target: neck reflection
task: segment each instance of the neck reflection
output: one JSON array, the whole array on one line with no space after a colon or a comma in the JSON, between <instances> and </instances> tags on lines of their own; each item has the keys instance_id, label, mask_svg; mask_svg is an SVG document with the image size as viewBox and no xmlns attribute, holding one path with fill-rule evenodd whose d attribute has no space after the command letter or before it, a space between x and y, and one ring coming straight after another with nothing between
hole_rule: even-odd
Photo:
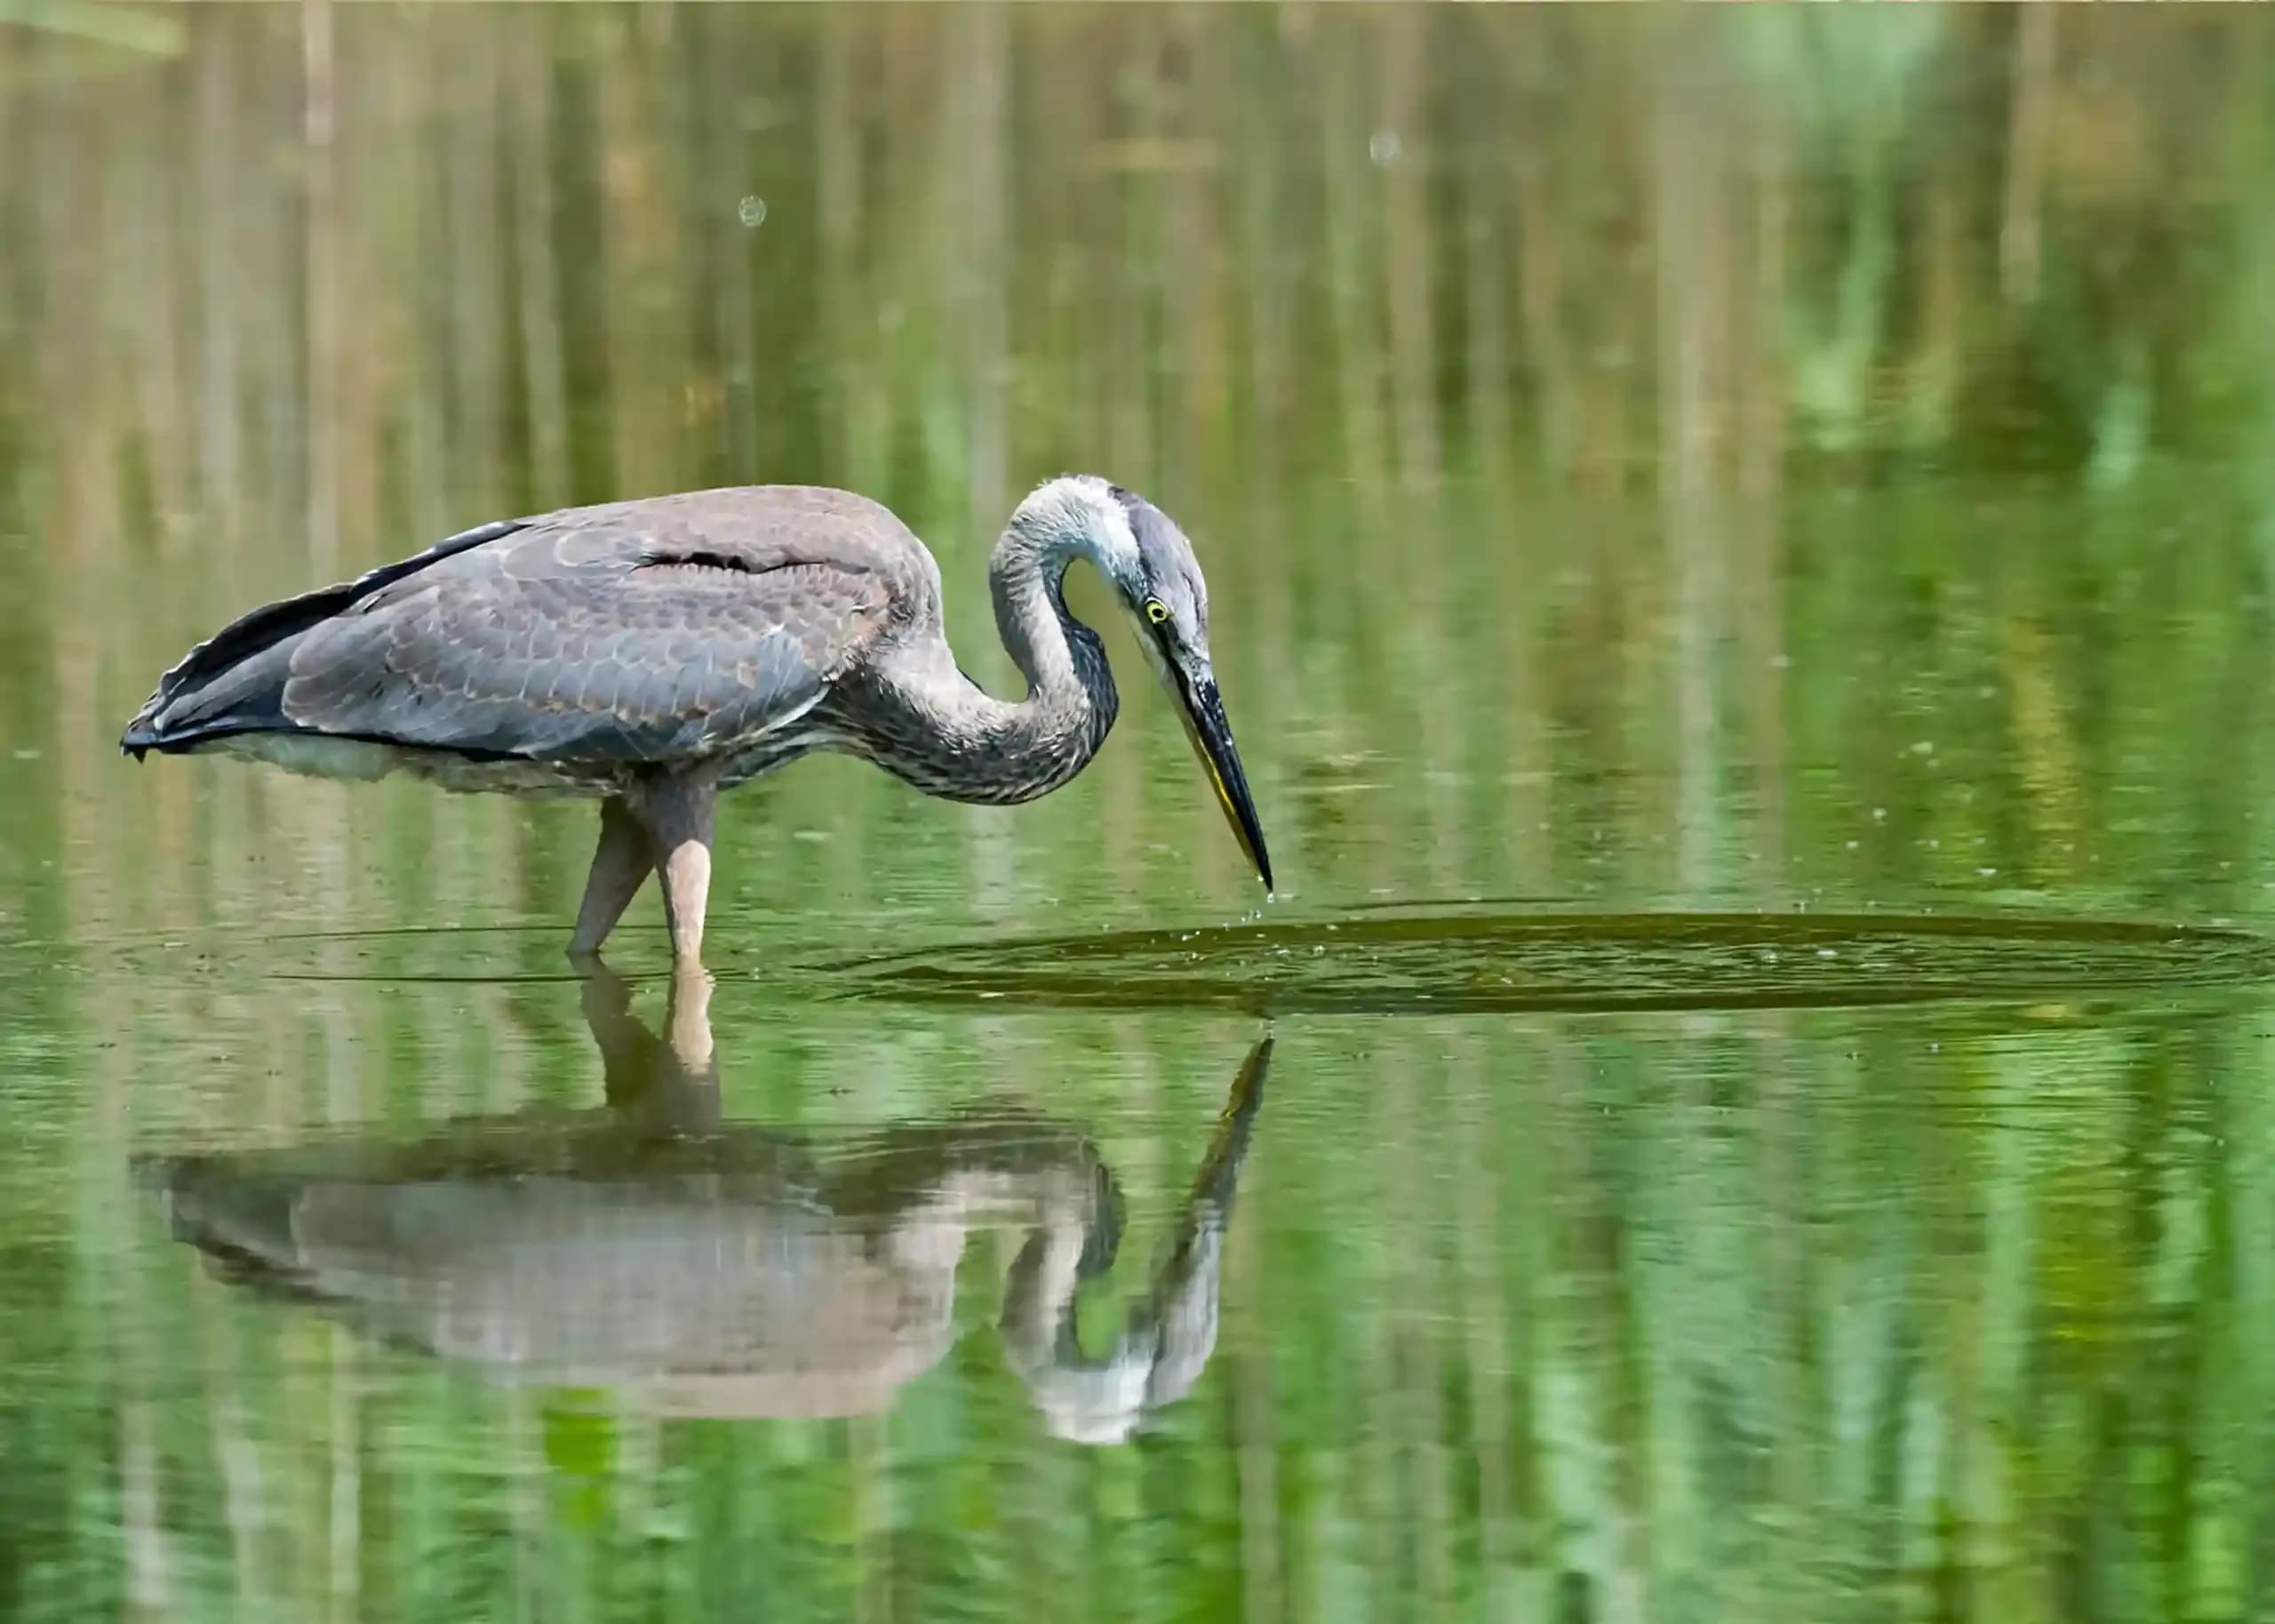
<instances>
[{"instance_id":1,"label":"neck reflection","mask_svg":"<svg viewBox=\"0 0 2275 1624\"><path fill-rule=\"evenodd\" d=\"M722 1117L708 1014L712 985L699 972L674 981L660 1034L638 1019L627 984L603 973L583 986L583 1015L604 1062L605 1104L596 1111L456 1121L413 1142L361 1135L272 1150L156 1158L143 1167L179 1238L243 1289L329 1309L384 1341L464 1363L510 1381L636 1389L667 1413L819 1418L881 1412L955 1343L957 1270L975 1233L1002 1233L1014 1248L997 1326L1009 1361L1050 1432L1086 1443L1118 1443L1191 1389L1215 1349L1221 1247L1269 1065L1268 1037L1247 1055L1153 1272L1104 1352L1086 1354L1074 1330L1077 1288L1111 1270L1120 1242L1121 1190L1087 1133L1018 1107L990 1107L872 1128L786 1131Z\"/></svg>"}]
</instances>

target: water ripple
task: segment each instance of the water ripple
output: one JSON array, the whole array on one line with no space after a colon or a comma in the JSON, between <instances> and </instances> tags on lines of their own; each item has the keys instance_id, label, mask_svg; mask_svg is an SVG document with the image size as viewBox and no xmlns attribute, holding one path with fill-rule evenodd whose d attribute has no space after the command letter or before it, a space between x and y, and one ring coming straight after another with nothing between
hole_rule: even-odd
<instances>
[{"instance_id":1,"label":"water ripple","mask_svg":"<svg viewBox=\"0 0 2275 1624\"><path fill-rule=\"evenodd\" d=\"M1264 1014L1828 1007L1956 1001L2061 999L2245 985L2275 978L2275 940L2239 929L2137 920L1984 915L1449 912L958 944L836 963L823 971L838 996L951 1003L985 1001L1124 1008L1180 1007L1236 1008Z\"/></svg>"}]
</instances>

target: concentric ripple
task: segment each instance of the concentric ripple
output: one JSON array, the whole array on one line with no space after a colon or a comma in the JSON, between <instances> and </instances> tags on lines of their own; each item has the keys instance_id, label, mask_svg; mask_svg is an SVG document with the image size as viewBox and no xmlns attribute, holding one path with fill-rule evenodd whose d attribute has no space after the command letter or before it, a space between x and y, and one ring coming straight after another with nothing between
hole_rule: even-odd
<instances>
[{"instance_id":1,"label":"concentric ripple","mask_svg":"<svg viewBox=\"0 0 2275 1624\"><path fill-rule=\"evenodd\" d=\"M1259 1013L1565 1011L1851 1007L1965 1000L2054 999L2243 985L2275 978L2275 940L2240 929L2120 920L1973 915L1623 914L1450 912L961 944L834 965L826 973L840 995L941 1002L991 1000L1066 1007L1234 1008Z\"/></svg>"}]
</instances>

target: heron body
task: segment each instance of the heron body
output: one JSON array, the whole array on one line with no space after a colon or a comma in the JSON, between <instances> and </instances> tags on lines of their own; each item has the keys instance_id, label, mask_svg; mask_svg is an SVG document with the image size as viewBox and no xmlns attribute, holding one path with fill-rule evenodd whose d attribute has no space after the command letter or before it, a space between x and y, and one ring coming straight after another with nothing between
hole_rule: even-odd
<instances>
[{"instance_id":1,"label":"heron body","mask_svg":"<svg viewBox=\"0 0 2275 1624\"><path fill-rule=\"evenodd\" d=\"M700 953L716 794L818 749L858 754L930 795L986 805L1022 802L1066 784L1098 752L1114 720L1118 697L1100 638L1067 611L1062 579L1076 559L1091 561L1129 609L1149 660L1173 694L1236 837L1270 884L1262 839L1209 662L1207 590L1186 538L1156 507L1102 480L1076 474L1046 482L1020 505L994 550L988 573L999 630L1030 691L1018 702L994 699L960 672L942 631L940 573L923 544L884 506L849 491L794 485L712 490L592 506L483 525L347 583L267 605L231 623L169 670L121 738L128 753L222 752L329 776L371 777L405 769L453 790L601 799L602 831L571 950L595 953L651 871L661 877L675 956Z\"/></svg>"}]
</instances>

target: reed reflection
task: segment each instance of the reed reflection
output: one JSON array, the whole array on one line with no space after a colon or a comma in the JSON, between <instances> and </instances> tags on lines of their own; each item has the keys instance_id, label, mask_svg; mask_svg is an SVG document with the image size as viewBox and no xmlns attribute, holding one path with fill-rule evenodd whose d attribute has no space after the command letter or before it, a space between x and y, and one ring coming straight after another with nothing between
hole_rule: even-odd
<instances>
[{"instance_id":1,"label":"reed reflection","mask_svg":"<svg viewBox=\"0 0 2275 1624\"><path fill-rule=\"evenodd\" d=\"M1018 1248L1004 1275L998 1329L1008 1359L1052 1434L1087 1443L1119 1443L1191 1389L1214 1351L1221 1248L1269 1063L1268 1037L1246 1056L1154 1271L1109 1347L1087 1353L1074 1331L1076 1290L1114 1267L1123 1201L1114 1177L1084 1130L1007 1105L870 1128L794 1132L722 1118L708 1010L712 983L698 972L675 978L660 1034L635 1015L627 983L605 974L586 983L583 1015L603 1058L607 1100L598 1110L459 1119L409 1142L358 1134L274 1149L155 1157L141 1166L179 1240L197 1249L219 1275L251 1292L339 1313L373 1336L520 1382L631 1389L663 1413L724 1417L840 1417L882 1412L957 1341L957 1270L975 1236L1000 1232Z\"/></svg>"}]
</instances>

